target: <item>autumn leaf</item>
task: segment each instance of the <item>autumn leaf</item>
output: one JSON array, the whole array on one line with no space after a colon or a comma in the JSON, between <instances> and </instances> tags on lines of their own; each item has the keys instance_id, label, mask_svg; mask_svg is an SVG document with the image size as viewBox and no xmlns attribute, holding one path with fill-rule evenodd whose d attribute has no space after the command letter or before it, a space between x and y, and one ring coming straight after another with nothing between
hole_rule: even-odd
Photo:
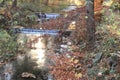
<instances>
[{"instance_id":1,"label":"autumn leaf","mask_svg":"<svg viewBox=\"0 0 120 80\"><path fill-rule=\"evenodd\" d=\"M28 72L23 72L21 75L21 77L26 78L30 77L31 78L35 78L37 77L33 74Z\"/></svg>"},{"instance_id":2,"label":"autumn leaf","mask_svg":"<svg viewBox=\"0 0 120 80\"><path fill-rule=\"evenodd\" d=\"M74 75L78 78L82 78L83 74L82 76L82 73L77 73Z\"/></svg>"}]
</instances>

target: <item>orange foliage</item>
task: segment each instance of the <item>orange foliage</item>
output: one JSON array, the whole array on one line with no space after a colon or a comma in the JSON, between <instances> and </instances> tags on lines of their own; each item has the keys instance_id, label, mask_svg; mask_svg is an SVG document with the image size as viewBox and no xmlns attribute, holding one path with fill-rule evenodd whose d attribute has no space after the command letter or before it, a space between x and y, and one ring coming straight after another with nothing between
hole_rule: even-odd
<instances>
[{"instance_id":1,"label":"orange foliage","mask_svg":"<svg viewBox=\"0 0 120 80\"><path fill-rule=\"evenodd\" d=\"M8 20L12 18L12 16L11 12L7 9L2 9L4 10L0 10L0 15L3 15L7 20L8 18Z\"/></svg>"},{"instance_id":2,"label":"orange foliage","mask_svg":"<svg viewBox=\"0 0 120 80\"><path fill-rule=\"evenodd\" d=\"M67 17L62 18L64 17L60 18L54 19L49 20L51 21L45 22L40 26L38 27L42 27L44 29L67 29L69 25L71 22L72 21L77 21L77 24L80 24L81 26L85 26L86 23L85 22L86 11L86 7L84 6L85 7L78 8L74 10L67 12L64 13L67 14ZM102 15L101 10L103 9L102 2L103 4L103 0L95 0L94 5L94 10L96 14L95 15L95 21L99 21Z\"/></svg>"},{"instance_id":3,"label":"orange foliage","mask_svg":"<svg viewBox=\"0 0 120 80\"><path fill-rule=\"evenodd\" d=\"M102 3L103 5L103 0L94 0L94 11L96 12L97 11L101 11L103 8Z\"/></svg>"},{"instance_id":4,"label":"orange foliage","mask_svg":"<svg viewBox=\"0 0 120 80\"><path fill-rule=\"evenodd\" d=\"M51 70L50 73L53 74L53 75L55 79L56 80L87 80L86 69L86 67L83 61L85 54L77 52L72 53L74 54L70 53L72 54L67 53L71 56L70 58L66 55L68 54L62 54L58 55L54 54L52 55L48 55L49 59L53 62L53 65L51 66L49 66ZM79 76L76 76L77 75Z\"/></svg>"},{"instance_id":5,"label":"orange foliage","mask_svg":"<svg viewBox=\"0 0 120 80\"><path fill-rule=\"evenodd\" d=\"M43 23L41 26L38 27L42 27L44 29L55 29L64 30L68 29L70 24L71 24L72 21L75 21L75 30L72 36L74 38L72 39L77 39L77 41L85 40L86 36L86 27L85 29L86 23L86 18L85 20L86 14L86 7L84 6L85 7L78 8L74 10L67 12L65 12L65 15L68 15L64 17L65 16L55 19L51 19L50 21L44 22ZM95 13L95 21L100 21L101 19L102 13L99 11L101 11L103 7L102 6L102 1L104 0L97 0L95 3L95 11L98 13ZM100 5L97 5L98 4Z\"/></svg>"}]
</instances>

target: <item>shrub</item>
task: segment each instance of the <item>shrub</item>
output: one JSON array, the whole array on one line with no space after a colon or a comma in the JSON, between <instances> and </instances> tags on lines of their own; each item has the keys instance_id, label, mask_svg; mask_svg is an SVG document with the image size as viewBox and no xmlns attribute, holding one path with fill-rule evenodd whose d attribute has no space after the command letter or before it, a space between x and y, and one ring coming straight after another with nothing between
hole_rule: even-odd
<instances>
[{"instance_id":1,"label":"shrub","mask_svg":"<svg viewBox=\"0 0 120 80\"><path fill-rule=\"evenodd\" d=\"M5 62L3 61L8 60L15 57L17 52L17 48L18 46L15 40L15 35L14 37L8 34L7 31L6 31L2 29L0 29L0 62Z\"/></svg>"}]
</instances>

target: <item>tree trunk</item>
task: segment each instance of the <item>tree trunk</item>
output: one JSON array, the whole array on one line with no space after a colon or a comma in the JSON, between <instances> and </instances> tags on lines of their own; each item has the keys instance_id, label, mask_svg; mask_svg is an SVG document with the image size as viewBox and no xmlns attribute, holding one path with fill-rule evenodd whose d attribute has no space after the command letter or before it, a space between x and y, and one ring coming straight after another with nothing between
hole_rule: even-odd
<instances>
[{"instance_id":1,"label":"tree trunk","mask_svg":"<svg viewBox=\"0 0 120 80\"><path fill-rule=\"evenodd\" d=\"M44 3L47 7L48 6L49 0L45 0Z\"/></svg>"},{"instance_id":2,"label":"tree trunk","mask_svg":"<svg viewBox=\"0 0 120 80\"><path fill-rule=\"evenodd\" d=\"M15 8L17 5L17 0L11 0L13 1L12 4L12 8Z\"/></svg>"},{"instance_id":3,"label":"tree trunk","mask_svg":"<svg viewBox=\"0 0 120 80\"><path fill-rule=\"evenodd\" d=\"M94 0L87 0L86 8L87 14L87 19L86 20L87 24L86 22L87 34L87 49L91 51L92 50L94 49L95 39L95 28L94 15Z\"/></svg>"}]
</instances>

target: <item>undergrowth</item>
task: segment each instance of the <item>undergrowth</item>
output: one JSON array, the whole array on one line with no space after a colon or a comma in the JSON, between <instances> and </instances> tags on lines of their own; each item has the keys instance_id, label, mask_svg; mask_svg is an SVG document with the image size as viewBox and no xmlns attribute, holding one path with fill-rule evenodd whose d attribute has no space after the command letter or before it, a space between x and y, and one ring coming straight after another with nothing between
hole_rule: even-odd
<instances>
[{"instance_id":1,"label":"undergrowth","mask_svg":"<svg viewBox=\"0 0 120 80\"><path fill-rule=\"evenodd\" d=\"M88 52L88 56L87 59L89 60L90 64L88 68L88 73L89 79L102 80L119 80L120 78L120 69L118 68L120 63L120 36L119 38L120 34L119 25L120 25L119 21L119 17L117 16L119 16L118 12L113 12L113 10L111 9L106 10L108 11L107 14L105 12L101 24L97 27L96 36L96 50L93 52L89 54Z\"/></svg>"}]
</instances>

